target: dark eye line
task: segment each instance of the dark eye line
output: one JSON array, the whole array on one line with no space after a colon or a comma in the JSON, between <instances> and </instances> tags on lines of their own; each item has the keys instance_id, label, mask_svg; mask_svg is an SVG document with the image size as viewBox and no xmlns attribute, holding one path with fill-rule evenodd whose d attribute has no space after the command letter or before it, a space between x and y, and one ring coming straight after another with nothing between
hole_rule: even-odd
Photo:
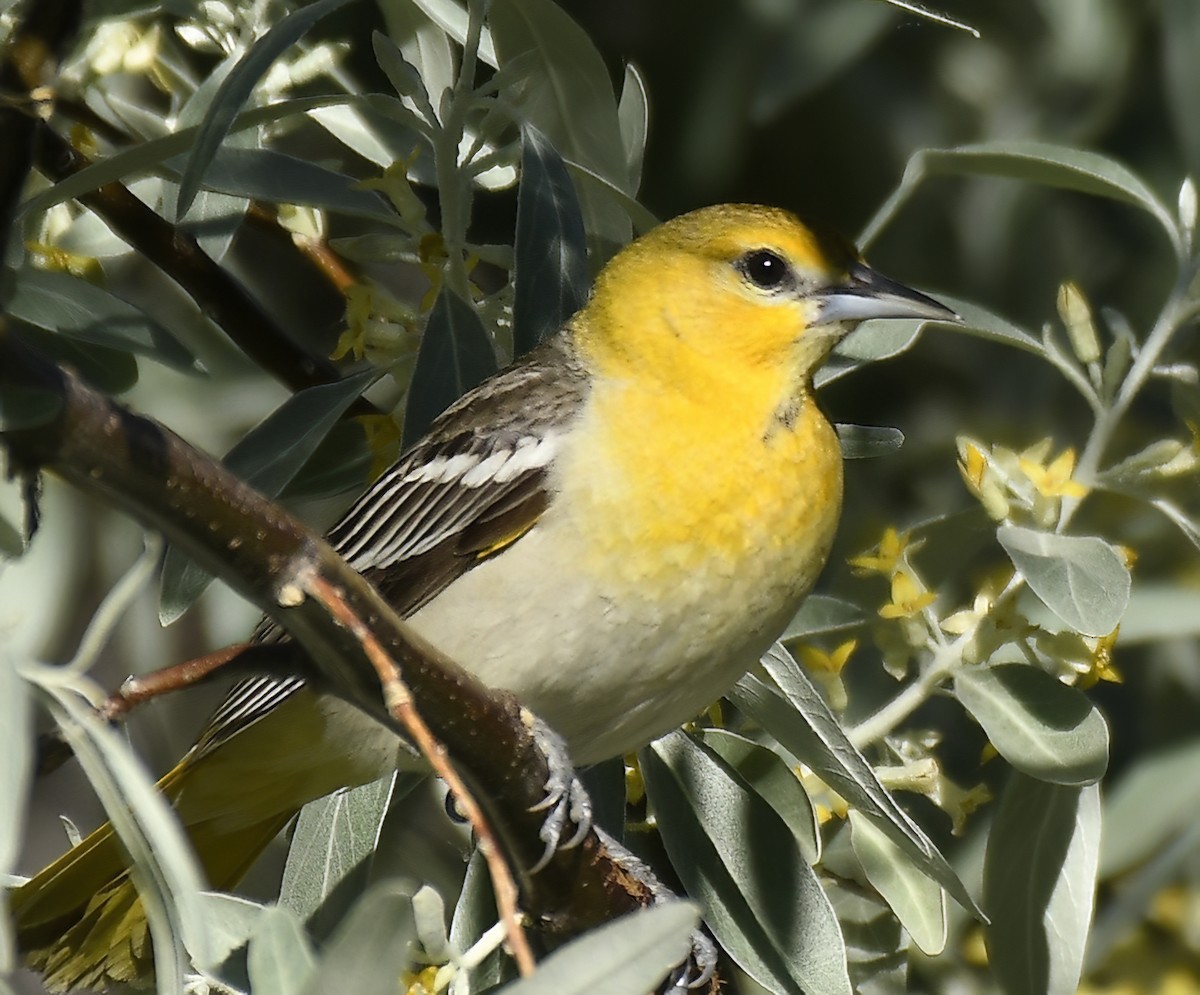
<instances>
[{"instance_id":1,"label":"dark eye line","mask_svg":"<svg viewBox=\"0 0 1200 995\"><path fill-rule=\"evenodd\" d=\"M758 289L774 293L783 293L796 285L795 275L786 259L776 251L766 248L758 248L746 252L735 260L735 266L745 279Z\"/></svg>"}]
</instances>

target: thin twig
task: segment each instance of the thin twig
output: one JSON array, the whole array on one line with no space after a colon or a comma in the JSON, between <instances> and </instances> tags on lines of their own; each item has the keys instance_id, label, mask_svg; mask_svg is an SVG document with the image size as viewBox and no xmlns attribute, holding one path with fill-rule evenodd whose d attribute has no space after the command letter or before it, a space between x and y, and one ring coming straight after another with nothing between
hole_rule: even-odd
<instances>
[{"instance_id":1,"label":"thin twig","mask_svg":"<svg viewBox=\"0 0 1200 995\"><path fill-rule=\"evenodd\" d=\"M376 671L382 686L385 704L390 714L402 724L412 741L429 761L436 774L443 779L475 831L479 849L488 865L501 921L504 923L509 947L523 977L533 973L535 962L521 923L517 902L517 886L484 813L447 757L446 748L434 736L415 707L410 693L401 676L399 667L363 621L343 599L339 590L314 571L308 571L299 581L305 592L318 600L359 642Z\"/></svg>"}]
</instances>

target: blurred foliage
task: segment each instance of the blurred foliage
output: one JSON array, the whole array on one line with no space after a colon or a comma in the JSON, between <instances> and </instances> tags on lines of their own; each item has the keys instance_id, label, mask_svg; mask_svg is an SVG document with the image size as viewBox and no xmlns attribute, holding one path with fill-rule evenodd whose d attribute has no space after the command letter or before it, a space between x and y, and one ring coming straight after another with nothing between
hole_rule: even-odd
<instances>
[{"instance_id":1,"label":"blurred foliage","mask_svg":"<svg viewBox=\"0 0 1200 995\"><path fill-rule=\"evenodd\" d=\"M588 275L637 230L705 202L773 202L862 237L874 266L953 302L966 327L876 324L849 338L824 375L822 403L842 426L850 462L841 537L820 586L775 651L696 727L647 747L632 768L595 771L597 803L627 814L626 842L681 882L736 965L734 991L1072 992L1118 993L1200 991L1200 837L1196 828L1200 657L1200 399L1196 368L1196 176L1200 169L1200 10L1193 0L1010 0L1002 5L944 1L938 11L970 23L979 37L877 0L493 1L483 23L450 0L339 3L95 0L63 76L51 125L97 164L60 184L36 178L6 258L7 310L48 350L242 469L322 524L451 398L539 338L582 298ZM20 554L21 493L6 489L0 513L0 619L8 659L0 669L0 863L30 871L61 849L57 812L91 823L99 814L77 771L57 774L28 802L27 688L73 736L87 777L110 813L132 805L131 851L168 867L163 893L182 971L200 969L238 991L298 991L352 961L383 991L400 960L360 955L415 943L442 966L491 926L486 882L424 789L376 784L312 805L237 898L197 894L192 867L123 741L90 728L75 697L242 636L254 619L218 584L191 605L204 585L168 556L161 613L118 581L138 549L136 528L49 482L41 534ZM307 348L367 374L348 389L285 390L77 198L112 178L191 232ZM537 991L593 991L606 963L630 985L652 985L693 920L673 911L580 941ZM137 753L161 771L183 751L206 714L205 691L153 707L131 730ZM512 974L496 951L453 983L475 992ZM388 415L336 421L367 380L369 397ZM0 926L0 970L10 966L7 925ZM6 33L21 5L0 4Z\"/></svg>"}]
</instances>

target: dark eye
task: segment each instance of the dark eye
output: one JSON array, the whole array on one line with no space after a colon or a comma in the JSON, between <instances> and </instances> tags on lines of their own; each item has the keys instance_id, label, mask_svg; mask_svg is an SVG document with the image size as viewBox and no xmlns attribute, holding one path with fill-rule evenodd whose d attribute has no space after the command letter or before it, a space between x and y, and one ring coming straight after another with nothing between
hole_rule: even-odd
<instances>
[{"instance_id":1,"label":"dark eye","mask_svg":"<svg viewBox=\"0 0 1200 995\"><path fill-rule=\"evenodd\" d=\"M739 270L749 281L762 290L774 291L786 286L791 282L792 276L790 268L785 260L775 252L765 249L759 249L748 252L739 259L737 265Z\"/></svg>"}]
</instances>

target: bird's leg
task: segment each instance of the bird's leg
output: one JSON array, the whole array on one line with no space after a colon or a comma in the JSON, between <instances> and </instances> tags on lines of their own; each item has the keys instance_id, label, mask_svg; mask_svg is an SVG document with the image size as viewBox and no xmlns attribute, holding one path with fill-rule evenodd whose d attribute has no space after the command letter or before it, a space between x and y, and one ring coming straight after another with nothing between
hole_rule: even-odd
<instances>
[{"instance_id":1,"label":"bird's leg","mask_svg":"<svg viewBox=\"0 0 1200 995\"><path fill-rule=\"evenodd\" d=\"M687 958L673 970L667 981L669 991L698 990L709 984L715 975L718 957L716 946L702 927L694 930L691 936L691 949ZM642 860L603 830L597 827L596 832L613 862L638 883L650 894L655 905L678 900L678 896L660 881L652 869Z\"/></svg>"},{"instance_id":2,"label":"bird's leg","mask_svg":"<svg viewBox=\"0 0 1200 995\"><path fill-rule=\"evenodd\" d=\"M536 744L546 759L549 775L544 787L546 794L542 801L531 808L531 812L548 811L538 836L545 845L542 856L530 870L532 875L546 866L556 851L570 849L580 844L592 828L593 816L591 801L582 783L576 775L565 740L548 725L527 709L522 708L521 716ZM568 821L576 827L564 843L561 839Z\"/></svg>"}]
</instances>

